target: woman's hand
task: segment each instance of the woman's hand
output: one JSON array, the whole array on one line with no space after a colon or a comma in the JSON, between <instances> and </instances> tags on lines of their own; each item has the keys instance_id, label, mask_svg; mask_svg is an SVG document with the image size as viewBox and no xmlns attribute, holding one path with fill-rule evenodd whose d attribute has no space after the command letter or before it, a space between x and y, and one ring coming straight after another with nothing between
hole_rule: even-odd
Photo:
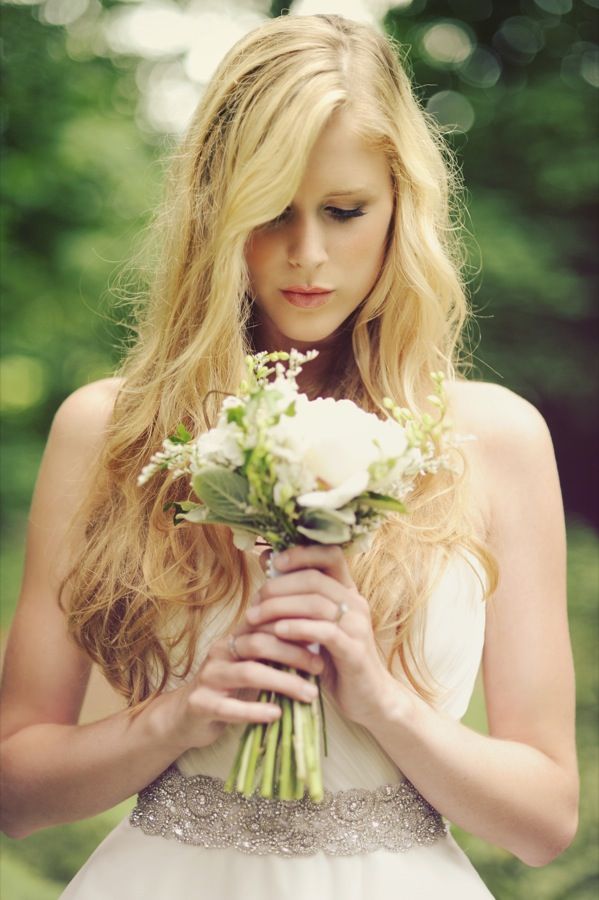
<instances>
[{"instance_id":1,"label":"woman's hand","mask_svg":"<svg viewBox=\"0 0 599 900\"><path fill-rule=\"evenodd\" d=\"M176 703L170 714L167 729L176 736L179 752L208 745L217 739L227 723L267 723L276 719L281 715L280 707L275 703L257 701L257 695L263 690L281 693L304 702L311 702L317 694L317 688L302 676L274 668L274 663L319 675L323 668L322 658L299 644L285 641L274 635L245 624L232 634L213 643L200 669L190 682L174 692Z\"/></svg>"},{"instance_id":2,"label":"woman's hand","mask_svg":"<svg viewBox=\"0 0 599 900\"><path fill-rule=\"evenodd\" d=\"M373 632L368 602L361 596L351 578L343 552L339 547L312 545L288 550L272 559L280 575L267 581L258 593L258 602L247 612L247 621L256 628L266 630L286 641L308 644L316 643L325 649L324 685L333 695L343 713L350 719L366 726L375 718L379 717L384 706L394 702L402 688L387 670L378 652Z\"/></svg>"}]
</instances>

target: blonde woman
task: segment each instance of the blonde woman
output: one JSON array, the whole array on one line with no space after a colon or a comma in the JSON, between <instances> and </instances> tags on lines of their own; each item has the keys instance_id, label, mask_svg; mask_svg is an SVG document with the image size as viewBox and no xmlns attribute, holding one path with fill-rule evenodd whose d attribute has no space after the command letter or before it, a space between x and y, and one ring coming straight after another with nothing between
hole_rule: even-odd
<instances>
[{"instance_id":1,"label":"blonde woman","mask_svg":"<svg viewBox=\"0 0 599 900\"><path fill-rule=\"evenodd\" d=\"M155 782L154 799L110 834L67 888L64 898L242 898L248 899L474 898L492 896L447 830L445 819L509 851L530 866L546 865L568 846L576 830L578 782L574 738L574 681L564 593L564 526L554 458L545 423L529 404L501 387L464 381L457 373L459 336L467 314L455 217L455 179L442 143L415 100L394 48L373 29L334 16L277 18L247 36L227 55L208 88L175 161L163 218L163 260L139 320L138 337L118 376L85 386L68 398L56 414L32 503L23 591L7 652L3 716L4 828L13 837L99 813ZM212 424L223 393L237 388L247 350L292 348L319 348L318 360L303 369L301 386L310 396L344 396L375 412L386 395L415 410L425 410L432 369L445 371L455 430L477 437L463 446L463 469L440 489L422 484L409 517L381 529L371 550L348 560L338 548L299 547L277 557L278 578L265 581L257 554L235 550L228 529L174 526L162 506L174 495L171 480L138 488L137 473L180 420L196 433ZM255 696L264 687L304 700L311 686L270 661L323 675L329 739L325 773L326 802L319 808L261 800L245 819L234 796L222 791L244 723L272 721L280 712ZM94 724L76 724L93 661L131 707ZM481 735L461 724L482 657L490 735Z\"/></svg>"}]
</instances>

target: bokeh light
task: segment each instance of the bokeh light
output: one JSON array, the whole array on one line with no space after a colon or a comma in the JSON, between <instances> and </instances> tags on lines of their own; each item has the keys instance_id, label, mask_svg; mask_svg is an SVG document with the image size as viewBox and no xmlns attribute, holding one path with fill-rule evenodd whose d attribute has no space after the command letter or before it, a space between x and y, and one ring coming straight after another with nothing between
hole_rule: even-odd
<instances>
[{"instance_id":1,"label":"bokeh light","mask_svg":"<svg viewBox=\"0 0 599 900\"><path fill-rule=\"evenodd\" d=\"M493 43L502 54L514 64L529 64L544 45L544 36L540 25L529 17L525 16L514 16L505 20L493 38Z\"/></svg>"},{"instance_id":2,"label":"bokeh light","mask_svg":"<svg viewBox=\"0 0 599 900\"><path fill-rule=\"evenodd\" d=\"M456 131L465 133L471 129L475 120L475 113L471 103L462 93L451 90L437 92L431 96L427 104L427 111L435 117L444 130L448 132Z\"/></svg>"},{"instance_id":3,"label":"bokeh light","mask_svg":"<svg viewBox=\"0 0 599 900\"><path fill-rule=\"evenodd\" d=\"M470 30L461 23L450 21L440 21L426 28L421 35L421 44L424 52L432 64L442 67L457 67L464 63L472 53L475 45L475 39Z\"/></svg>"},{"instance_id":4,"label":"bokeh light","mask_svg":"<svg viewBox=\"0 0 599 900\"><path fill-rule=\"evenodd\" d=\"M4 413L21 412L40 404L46 394L47 372L41 361L33 357L15 354L4 356L0 362L0 410Z\"/></svg>"}]
</instances>

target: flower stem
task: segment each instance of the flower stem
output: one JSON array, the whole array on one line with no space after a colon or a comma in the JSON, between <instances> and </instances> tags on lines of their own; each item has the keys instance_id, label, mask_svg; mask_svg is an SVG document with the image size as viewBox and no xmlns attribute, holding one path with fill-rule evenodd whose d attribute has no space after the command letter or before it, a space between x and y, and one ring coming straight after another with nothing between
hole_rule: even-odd
<instances>
[{"instance_id":1,"label":"flower stem","mask_svg":"<svg viewBox=\"0 0 599 900\"><path fill-rule=\"evenodd\" d=\"M254 783L258 761L264 749L263 738L265 727L263 723L255 723L251 730L251 748L244 782L243 791L244 796L249 797L253 794ZM268 702L268 692L265 691L260 694L259 702Z\"/></svg>"},{"instance_id":2,"label":"flower stem","mask_svg":"<svg viewBox=\"0 0 599 900\"><path fill-rule=\"evenodd\" d=\"M242 793L245 787L245 782L252 749L253 739L253 727L250 727L246 736L243 742L243 747L241 755L240 763L236 781L236 791Z\"/></svg>"},{"instance_id":3,"label":"flower stem","mask_svg":"<svg viewBox=\"0 0 599 900\"><path fill-rule=\"evenodd\" d=\"M228 777L224 786L224 790L229 793L234 790L235 785L241 762L243 751L245 744L245 740L251 728L249 723L245 728L240 738L235 758Z\"/></svg>"},{"instance_id":4,"label":"flower stem","mask_svg":"<svg viewBox=\"0 0 599 900\"><path fill-rule=\"evenodd\" d=\"M302 709L304 705L299 701L293 700L293 744L295 753L296 767L298 778L305 781L306 775L305 742L304 739L304 723Z\"/></svg>"},{"instance_id":5,"label":"flower stem","mask_svg":"<svg viewBox=\"0 0 599 900\"><path fill-rule=\"evenodd\" d=\"M273 798L274 788L274 774L281 723L280 718L269 723L266 733L265 740L266 749L263 764L263 769L260 793L262 797L269 798Z\"/></svg>"},{"instance_id":6,"label":"flower stem","mask_svg":"<svg viewBox=\"0 0 599 900\"><path fill-rule=\"evenodd\" d=\"M324 756L328 756L328 746L326 724L323 695L320 682L320 676L311 676L310 679L317 685L318 689L319 722L321 727L322 737L324 752Z\"/></svg>"},{"instance_id":7,"label":"flower stem","mask_svg":"<svg viewBox=\"0 0 599 900\"><path fill-rule=\"evenodd\" d=\"M282 708L281 743L280 748L280 767L279 798L282 800L291 800L293 797L291 786L291 766L292 762L291 745L291 739L293 727L292 717L291 702L288 697L283 697L281 702Z\"/></svg>"},{"instance_id":8,"label":"flower stem","mask_svg":"<svg viewBox=\"0 0 599 900\"><path fill-rule=\"evenodd\" d=\"M306 761L307 767L307 776L309 796L313 802L321 802L323 795L322 772L319 753L319 733L318 710L318 703L316 700L311 704L304 707Z\"/></svg>"}]
</instances>

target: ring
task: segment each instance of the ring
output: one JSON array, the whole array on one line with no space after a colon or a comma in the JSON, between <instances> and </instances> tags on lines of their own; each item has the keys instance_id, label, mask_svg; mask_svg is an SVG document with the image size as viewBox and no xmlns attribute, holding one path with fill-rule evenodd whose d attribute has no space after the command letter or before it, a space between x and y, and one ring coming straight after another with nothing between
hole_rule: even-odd
<instances>
[{"instance_id":1,"label":"ring","mask_svg":"<svg viewBox=\"0 0 599 900\"><path fill-rule=\"evenodd\" d=\"M348 604L343 601L338 604L338 609L336 617L333 621L337 624L341 619L349 610Z\"/></svg>"},{"instance_id":2,"label":"ring","mask_svg":"<svg viewBox=\"0 0 599 900\"><path fill-rule=\"evenodd\" d=\"M236 637L234 634L230 634L228 638L228 649L232 657L237 661L241 661L242 659L236 647Z\"/></svg>"}]
</instances>

